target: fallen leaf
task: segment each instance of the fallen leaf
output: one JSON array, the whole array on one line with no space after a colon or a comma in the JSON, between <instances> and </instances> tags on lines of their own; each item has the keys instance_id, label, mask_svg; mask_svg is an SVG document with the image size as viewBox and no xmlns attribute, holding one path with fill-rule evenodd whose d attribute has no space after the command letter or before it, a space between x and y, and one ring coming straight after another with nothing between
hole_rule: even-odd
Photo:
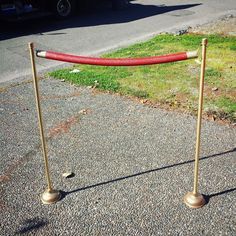
<instances>
[{"instance_id":1,"label":"fallen leaf","mask_svg":"<svg viewBox=\"0 0 236 236\"><path fill-rule=\"evenodd\" d=\"M73 70L68 73L79 73L81 71L78 69L73 69Z\"/></svg>"},{"instance_id":2,"label":"fallen leaf","mask_svg":"<svg viewBox=\"0 0 236 236\"><path fill-rule=\"evenodd\" d=\"M148 100L146 99L142 99L139 101L143 104L147 103Z\"/></svg>"}]
</instances>

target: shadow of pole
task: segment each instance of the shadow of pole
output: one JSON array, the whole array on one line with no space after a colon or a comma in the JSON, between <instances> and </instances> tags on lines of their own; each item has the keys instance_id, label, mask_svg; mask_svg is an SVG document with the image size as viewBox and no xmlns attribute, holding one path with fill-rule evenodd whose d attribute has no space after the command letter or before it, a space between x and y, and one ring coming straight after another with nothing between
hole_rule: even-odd
<instances>
[{"instance_id":1,"label":"shadow of pole","mask_svg":"<svg viewBox=\"0 0 236 236\"><path fill-rule=\"evenodd\" d=\"M188 160L190 161L186 161L169 165L162 167L149 170L126 176L121 177L114 179L98 183L80 188L67 192L62 191L62 198L63 198L70 194L80 191L85 190L96 187L101 186L108 184L113 183L127 179L132 178L146 174L167 169L176 167L181 166L187 164L193 163L195 161L193 160ZM236 148L234 148L227 151L215 154L214 154L200 158L200 160L206 160L215 157L220 156L231 153L236 152ZM226 193L231 192L235 190L235 187L234 189L226 190L222 192L209 195L207 195L205 196L207 201L208 202L210 198L221 195Z\"/></svg>"},{"instance_id":2,"label":"shadow of pole","mask_svg":"<svg viewBox=\"0 0 236 236\"><path fill-rule=\"evenodd\" d=\"M29 232L38 230L38 229L43 227L47 225L48 223L45 219L35 218L31 219L29 219L24 221L22 226L21 229L20 229L15 233L18 234L24 234L29 233Z\"/></svg>"},{"instance_id":3,"label":"shadow of pole","mask_svg":"<svg viewBox=\"0 0 236 236\"><path fill-rule=\"evenodd\" d=\"M216 193L208 195L203 195L205 200L206 200L206 204L209 202L212 197L214 197L226 194L232 192L236 191L236 188L232 188L227 190L226 190Z\"/></svg>"}]
</instances>

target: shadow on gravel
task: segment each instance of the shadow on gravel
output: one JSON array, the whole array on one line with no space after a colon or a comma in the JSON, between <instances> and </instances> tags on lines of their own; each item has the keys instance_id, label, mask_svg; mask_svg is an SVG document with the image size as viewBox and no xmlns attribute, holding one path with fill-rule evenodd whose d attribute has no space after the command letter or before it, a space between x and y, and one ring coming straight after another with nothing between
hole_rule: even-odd
<instances>
[{"instance_id":1,"label":"shadow on gravel","mask_svg":"<svg viewBox=\"0 0 236 236\"><path fill-rule=\"evenodd\" d=\"M186 12L177 12L178 14L172 16L181 16L181 14L194 14L194 11L185 11L185 9L191 8L202 4L203 3L195 4L190 4L169 6L163 5L145 5L132 3L128 8L121 11L112 11L111 7L101 6L98 4L88 9L83 10L80 15L64 20L57 20L52 16L47 16L34 19L29 19L24 21L6 22L0 22L0 40L5 40L18 37L32 34L41 36L44 35L53 35L58 36L67 33L63 32L51 33L47 33L47 32L66 29L70 28L87 27L95 26L100 25L117 24L130 22L160 14L163 14L169 12L182 10Z\"/></svg>"},{"instance_id":2,"label":"shadow on gravel","mask_svg":"<svg viewBox=\"0 0 236 236\"><path fill-rule=\"evenodd\" d=\"M43 227L49 223L44 219L36 218L32 218L34 219L30 219L26 220L23 222L21 227L20 230L17 231L16 234L27 234L31 232L32 230L35 234L36 229L37 231L38 229Z\"/></svg>"},{"instance_id":3,"label":"shadow on gravel","mask_svg":"<svg viewBox=\"0 0 236 236\"><path fill-rule=\"evenodd\" d=\"M62 198L63 198L70 194L80 191L85 190L96 187L108 184L114 183L118 181L120 181L131 178L154 172L159 171L170 168L172 168L183 165L192 163L195 161L193 160L188 160L190 161L186 161L158 168L145 171L130 175L126 176L125 176L111 180L105 181L106 182L101 182L96 184L87 186L73 190L68 192L63 192L62 190ZM231 153L236 152L236 147L227 151L215 154L214 154L200 158L200 160L205 160L219 156L220 156ZM228 193L229 192L235 191L235 188L232 189L223 191L224 192L221 192L205 196L207 200L207 202L213 197Z\"/></svg>"},{"instance_id":4,"label":"shadow on gravel","mask_svg":"<svg viewBox=\"0 0 236 236\"><path fill-rule=\"evenodd\" d=\"M212 197L220 196L221 195L236 191L236 188L233 188L220 192L208 195L203 195L206 201L206 203L208 203Z\"/></svg>"}]
</instances>

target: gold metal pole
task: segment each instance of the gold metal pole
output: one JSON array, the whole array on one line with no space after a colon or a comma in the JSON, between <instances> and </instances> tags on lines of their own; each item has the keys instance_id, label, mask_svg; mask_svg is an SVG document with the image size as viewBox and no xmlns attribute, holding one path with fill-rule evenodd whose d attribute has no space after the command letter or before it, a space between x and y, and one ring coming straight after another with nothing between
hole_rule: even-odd
<instances>
[{"instance_id":1,"label":"gold metal pole","mask_svg":"<svg viewBox=\"0 0 236 236\"><path fill-rule=\"evenodd\" d=\"M51 204L57 202L60 198L61 196L59 191L55 190L53 190L50 175L48 161L47 151L46 147L46 143L43 126L43 122L41 109L39 92L39 88L37 79L37 75L35 62L34 51L34 47L33 43L29 43L28 46L29 46L31 62L33 76L34 86L35 95L36 103L38 118L40 134L41 141L43 154L44 158L45 168L45 174L48 187L47 188L43 194L42 193L41 199L44 204Z\"/></svg>"},{"instance_id":2,"label":"gold metal pole","mask_svg":"<svg viewBox=\"0 0 236 236\"><path fill-rule=\"evenodd\" d=\"M185 204L191 208L199 208L203 206L206 202L202 194L198 193L198 188L199 168L199 158L200 148L201 128L202 115L203 105L203 101L204 81L205 72L206 60L206 51L207 43L208 43L207 39L203 39L202 42L202 54L201 73L200 77L199 94L199 101L198 112L197 129L196 148L195 157L194 178L194 185L193 192L190 192L185 195L184 200Z\"/></svg>"}]
</instances>

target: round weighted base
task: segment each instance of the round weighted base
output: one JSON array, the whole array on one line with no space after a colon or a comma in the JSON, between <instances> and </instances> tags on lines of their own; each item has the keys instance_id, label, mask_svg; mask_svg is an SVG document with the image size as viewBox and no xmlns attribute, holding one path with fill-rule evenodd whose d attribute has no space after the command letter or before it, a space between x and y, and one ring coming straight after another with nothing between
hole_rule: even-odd
<instances>
[{"instance_id":1,"label":"round weighted base","mask_svg":"<svg viewBox=\"0 0 236 236\"><path fill-rule=\"evenodd\" d=\"M47 190L49 189L45 190L41 196L41 201L42 199L43 204L51 204L55 203L60 200L61 196L60 191L56 190Z\"/></svg>"},{"instance_id":2,"label":"round weighted base","mask_svg":"<svg viewBox=\"0 0 236 236\"><path fill-rule=\"evenodd\" d=\"M198 193L196 194L192 192L187 193L184 197L184 202L188 207L193 208L199 208L205 205L206 203L205 199L204 199L203 195L202 195Z\"/></svg>"}]
</instances>

